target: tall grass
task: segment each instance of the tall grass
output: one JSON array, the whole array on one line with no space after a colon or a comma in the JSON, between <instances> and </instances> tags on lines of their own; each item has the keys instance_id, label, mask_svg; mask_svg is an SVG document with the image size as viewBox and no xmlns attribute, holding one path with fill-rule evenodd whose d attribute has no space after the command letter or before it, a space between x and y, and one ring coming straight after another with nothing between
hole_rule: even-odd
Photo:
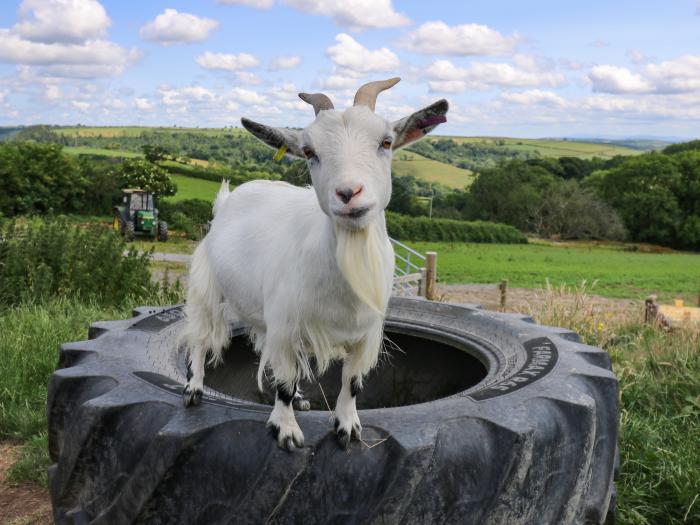
<instances>
[{"instance_id":1,"label":"tall grass","mask_svg":"<svg viewBox=\"0 0 700 525\"><path fill-rule=\"evenodd\" d=\"M641 312L602 310L588 294L586 283L574 288L547 286L541 293L541 297L528 308L528 313L541 323L565 327L577 331L588 344L604 347L611 354L614 370L620 382L620 471L618 481L618 523L633 525L680 524L699 524L700 519L700 330L695 326L667 332L641 323Z\"/></svg>"},{"instance_id":2,"label":"tall grass","mask_svg":"<svg viewBox=\"0 0 700 525\"><path fill-rule=\"evenodd\" d=\"M58 348L61 343L86 339L88 325L93 321L129 317L132 308L139 304L170 304L182 300L182 290L179 284L152 283L149 257L125 249L124 242L112 232L99 228L74 226L62 220L52 221L33 220L7 224L0 229L0 363L2 368L0 386L0 438L24 442L21 457L10 472L10 481L30 479L45 483L45 468L48 464L45 415L48 380L58 361Z\"/></svg>"}]
</instances>

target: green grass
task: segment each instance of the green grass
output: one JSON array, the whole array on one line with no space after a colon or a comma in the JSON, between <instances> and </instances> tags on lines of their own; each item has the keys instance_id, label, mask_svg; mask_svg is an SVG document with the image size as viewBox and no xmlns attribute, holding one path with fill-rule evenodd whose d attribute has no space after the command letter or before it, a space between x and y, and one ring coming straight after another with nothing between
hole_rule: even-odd
<instances>
[{"instance_id":1,"label":"green grass","mask_svg":"<svg viewBox=\"0 0 700 525\"><path fill-rule=\"evenodd\" d=\"M618 524L643 525L668 524L699 524L700 517L700 417L700 333L679 331L670 333L646 327L636 327L619 335L609 348L613 358L613 368L619 378L621 393L620 442L621 465L618 481Z\"/></svg>"},{"instance_id":2,"label":"green grass","mask_svg":"<svg viewBox=\"0 0 700 525\"><path fill-rule=\"evenodd\" d=\"M212 136L227 135L245 133L242 128L225 129L221 128L193 128L171 127L118 126L90 127L84 127L65 127L57 128L53 130L57 134L69 136L90 137L118 137L122 136L127 137L137 137L146 132L185 133L194 133Z\"/></svg>"},{"instance_id":3,"label":"green grass","mask_svg":"<svg viewBox=\"0 0 700 525\"><path fill-rule=\"evenodd\" d=\"M542 157L556 157L569 156L583 158L590 158L594 157L608 158L618 155L637 155L643 151L611 144L570 141L551 139L527 139L500 137L434 137L438 138L449 138L459 143L465 142L482 144L490 146L500 146L519 151L528 152L538 151Z\"/></svg>"},{"instance_id":4,"label":"green grass","mask_svg":"<svg viewBox=\"0 0 700 525\"><path fill-rule=\"evenodd\" d=\"M128 245L134 247L140 251L149 251L153 250L154 252L180 254L192 254L197 244L196 242L182 237L170 236L167 242L150 241L142 238L138 238Z\"/></svg>"},{"instance_id":5,"label":"green grass","mask_svg":"<svg viewBox=\"0 0 700 525\"><path fill-rule=\"evenodd\" d=\"M130 317L131 308L102 308L88 304L82 304L74 300L57 300L45 305L26 305L0 312L0 360L3 364L3 379L0 385L0 438L17 438L26 439L45 430L46 423L45 412L48 378L58 362L58 348L61 343L87 339L87 328L92 321Z\"/></svg>"},{"instance_id":6,"label":"green grass","mask_svg":"<svg viewBox=\"0 0 700 525\"><path fill-rule=\"evenodd\" d=\"M593 293L610 297L643 299L650 294L657 294L660 300L667 302L680 295L690 304L695 304L700 288L700 254L682 253L646 253L627 251L620 246L603 246L585 245L581 247L544 244L515 245L412 242L412 246L422 253L433 250L438 252L438 273L441 283L495 283L504 278L509 279L509 286L515 287L534 288L542 287L547 279L554 285L566 284L575 285L584 280L589 282L598 281Z\"/></svg>"},{"instance_id":7,"label":"green grass","mask_svg":"<svg viewBox=\"0 0 700 525\"><path fill-rule=\"evenodd\" d=\"M213 201L222 183L179 175L172 175L171 178L178 188L176 195L166 199L175 202L188 199L201 199L209 201Z\"/></svg>"},{"instance_id":8,"label":"green grass","mask_svg":"<svg viewBox=\"0 0 700 525\"><path fill-rule=\"evenodd\" d=\"M64 147L63 151L68 154L75 155L90 155L119 158L134 158L143 157L143 153L125 150L100 148L86 147L79 146L81 147Z\"/></svg>"},{"instance_id":9,"label":"green grass","mask_svg":"<svg viewBox=\"0 0 700 525\"><path fill-rule=\"evenodd\" d=\"M417 178L431 182L436 182L452 188L463 188L470 185L474 178L473 173L469 170L458 168L454 166L430 159L416 153L409 151L399 151L394 155L394 159L392 163L392 169L396 175L401 176L411 175Z\"/></svg>"}]
</instances>

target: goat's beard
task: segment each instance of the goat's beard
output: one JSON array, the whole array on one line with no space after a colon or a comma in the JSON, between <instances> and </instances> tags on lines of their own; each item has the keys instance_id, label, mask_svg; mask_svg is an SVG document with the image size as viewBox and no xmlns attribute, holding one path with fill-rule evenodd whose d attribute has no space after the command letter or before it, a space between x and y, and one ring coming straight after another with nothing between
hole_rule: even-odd
<instances>
[{"instance_id":1,"label":"goat's beard","mask_svg":"<svg viewBox=\"0 0 700 525\"><path fill-rule=\"evenodd\" d=\"M382 226L376 221L372 221L366 228L359 230L350 230L340 227L336 227L336 236L337 242L336 257L338 265L342 274L358 298L383 318L388 303L391 283L387 282L389 273L386 268L385 253L386 235L382 235Z\"/></svg>"}]
</instances>

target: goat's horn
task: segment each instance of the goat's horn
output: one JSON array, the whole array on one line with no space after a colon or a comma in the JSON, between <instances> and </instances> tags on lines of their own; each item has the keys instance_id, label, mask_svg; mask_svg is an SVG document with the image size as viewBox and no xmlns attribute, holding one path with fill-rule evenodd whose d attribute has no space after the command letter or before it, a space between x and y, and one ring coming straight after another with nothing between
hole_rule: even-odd
<instances>
[{"instance_id":1,"label":"goat's horn","mask_svg":"<svg viewBox=\"0 0 700 525\"><path fill-rule=\"evenodd\" d=\"M329 97L324 94L320 93L308 94L310 93L299 93L298 96L304 101L312 105L317 116L320 111L325 110L334 109L334 106L332 102Z\"/></svg>"},{"instance_id":2,"label":"goat's horn","mask_svg":"<svg viewBox=\"0 0 700 525\"><path fill-rule=\"evenodd\" d=\"M375 110L376 100L379 93L392 87L401 80L398 76L390 79L370 82L365 84L359 88L354 98L353 106L367 106L373 111Z\"/></svg>"}]
</instances>

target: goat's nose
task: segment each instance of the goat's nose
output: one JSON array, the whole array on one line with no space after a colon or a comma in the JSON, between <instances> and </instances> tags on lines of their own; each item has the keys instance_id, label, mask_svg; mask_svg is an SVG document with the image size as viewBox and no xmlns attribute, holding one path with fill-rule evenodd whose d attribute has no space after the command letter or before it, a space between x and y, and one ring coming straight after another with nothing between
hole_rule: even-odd
<instances>
[{"instance_id":1,"label":"goat's nose","mask_svg":"<svg viewBox=\"0 0 700 525\"><path fill-rule=\"evenodd\" d=\"M336 189L336 194L341 201L345 204L347 204L356 196L362 192L364 186L360 185L353 188L351 187L347 187Z\"/></svg>"}]
</instances>

